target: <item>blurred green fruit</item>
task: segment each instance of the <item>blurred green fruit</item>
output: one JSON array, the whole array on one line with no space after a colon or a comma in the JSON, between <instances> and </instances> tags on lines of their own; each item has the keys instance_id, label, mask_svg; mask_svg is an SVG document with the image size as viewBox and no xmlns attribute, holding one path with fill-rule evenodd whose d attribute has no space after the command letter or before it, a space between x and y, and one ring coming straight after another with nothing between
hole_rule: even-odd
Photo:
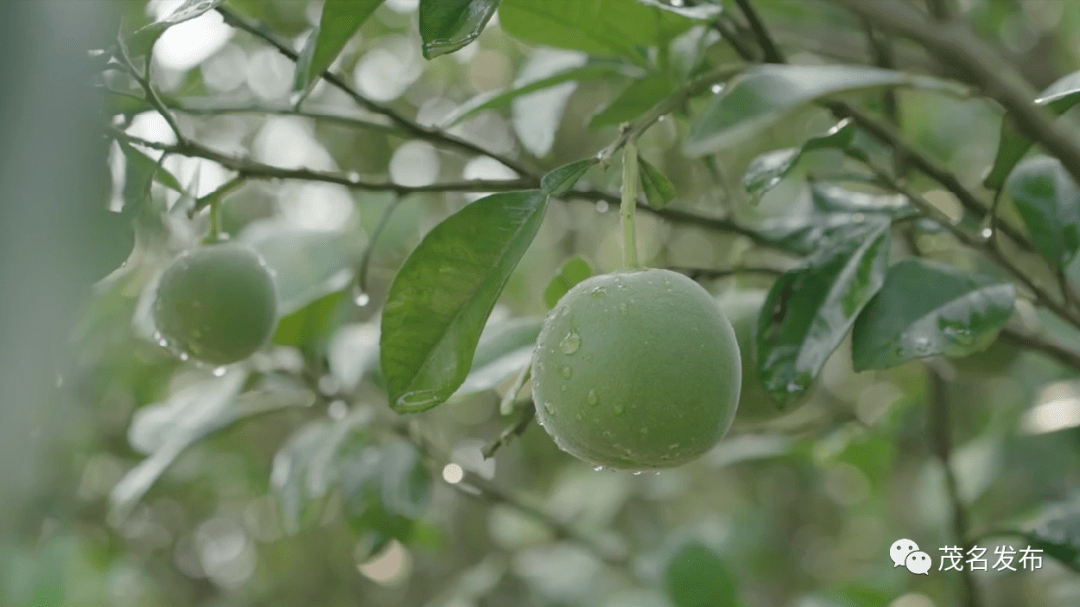
<instances>
[{"instance_id":1,"label":"blurred green fruit","mask_svg":"<svg viewBox=\"0 0 1080 607\"><path fill-rule=\"evenodd\" d=\"M767 290L746 290L730 291L719 298L720 306L732 325L740 348L742 365L742 387L738 410L738 420L757 421L779 413L779 405L768 392L758 377L754 356L754 344L758 318L767 296Z\"/></svg>"},{"instance_id":2,"label":"blurred green fruit","mask_svg":"<svg viewBox=\"0 0 1080 607\"><path fill-rule=\"evenodd\" d=\"M204 247L182 254L162 274L158 287L154 310L154 320L164 339L192 357L211 364L229 364L246 358L264 346L272 335L277 319L276 286L272 275L256 252L238 245L224 244Z\"/></svg>"},{"instance_id":3,"label":"blurred green fruit","mask_svg":"<svg viewBox=\"0 0 1080 607\"><path fill-rule=\"evenodd\" d=\"M669 270L651 269L592 277L580 283L564 295L545 320L533 359L533 393L539 421L563 450L594 465L612 468L639 470L674 467L688 462L710 450L726 434L734 416L740 393L741 361L734 331L714 298L693 280Z\"/></svg>"}]
</instances>

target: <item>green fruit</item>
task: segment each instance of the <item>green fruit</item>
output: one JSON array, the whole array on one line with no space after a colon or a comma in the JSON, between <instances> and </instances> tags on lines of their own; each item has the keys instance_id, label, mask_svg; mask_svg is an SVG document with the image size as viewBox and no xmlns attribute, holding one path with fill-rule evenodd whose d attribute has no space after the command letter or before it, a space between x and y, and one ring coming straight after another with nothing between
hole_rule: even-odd
<instances>
[{"instance_id":1,"label":"green fruit","mask_svg":"<svg viewBox=\"0 0 1080 607\"><path fill-rule=\"evenodd\" d=\"M740 347L742 366L742 388L738 410L738 419L750 421L763 419L779 412L779 405L773 398L759 379L754 358L754 346L756 335L758 318L768 293L763 290L730 291L719 299L721 308L731 323Z\"/></svg>"},{"instance_id":2,"label":"green fruit","mask_svg":"<svg viewBox=\"0 0 1080 607\"><path fill-rule=\"evenodd\" d=\"M532 365L533 393L538 420L564 451L593 464L613 468L640 470L674 467L695 459L716 445L730 426L739 399L741 370L739 348L732 328L713 297L693 280L668 270L649 269L592 277L578 284L562 297L546 318L537 342Z\"/></svg>"},{"instance_id":3,"label":"green fruit","mask_svg":"<svg viewBox=\"0 0 1080 607\"><path fill-rule=\"evenodd\" d=\"M229 364L246 358L264 346L272 335L276 322L276 287L272 274L257 254L251 250L237 245L226 244L203 247L181 255L162 274L158 287L154 310L154 320L164 339L182 351L202 361L214 364Z\"/></svg>"}]
</instances>

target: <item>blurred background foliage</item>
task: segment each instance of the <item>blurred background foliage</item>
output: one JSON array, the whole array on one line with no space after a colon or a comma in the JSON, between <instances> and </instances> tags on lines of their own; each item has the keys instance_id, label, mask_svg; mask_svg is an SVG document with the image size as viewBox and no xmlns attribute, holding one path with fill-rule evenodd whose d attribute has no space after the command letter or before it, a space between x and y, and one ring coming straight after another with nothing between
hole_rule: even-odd
<instances>
[{"instance_id":1,"label":"blurred background foliage","mask_svg":"<svg viewBox=\"0 0 1080 607\"><path fill-rule=\"evenodd\" d=\"M198 242L207 229L207 215L186 212L233 179L220 162L171 154L151 180L158 154L152 148L97 144L96 128L109 124L140 140L176 144L167 121L137 96L111 95L85 125L40 136L60 148L65 136L94 150L57 156L55 168L71 187L39 192L71 229L25 216L36 195L3 189L4 303L38 315L39 326L71 326L58 376L42 355L6 351L3 444L7 449L0 546L0 605L194 606L299 605L702 607L708 605L918 607L961 604L956 571L914 577L887 557L892 541L911 537L937 560L939 547L954 545L953 504L928 432L930 399L945 399L952 415L954 473L973 534L1028 517L1079 489L1080 387L1074 371L1035 351L1000 342L969 358L941 361L936 375L918 360L884 371L854 372L847 345L833 353L808 399L782 412L763 399L743 403L729 437L699 462L653 475L599 472L559 451L544 431L534 426L486 460L480 451L513 422L498 407L546 309L544 292L566 258L580 255L599 273L621 265L617 210L606 200L553 200L539 234L509 281L491 320L469 384L447 404L417 417L390 412L377 369L379 309L397 269L430 228L480 194L374 192L305 180L248 180L221 199L221 231L258 249L278 275L285 310L271 348L226 370L204 367L158 345L147 309L155 278L173 256ZM447 132L542 172L598 152L616 138L618 125L652 106L607 108L629 86L668 88L685 81L695 68L739 61L731 46L698 24L642 63L522 42L504 32L497 14L472 46L428 61L422 56L416 0L386 0L348 43L331 69L363 96L434 128L474 97L592 61L596 76L563 83L468 116ZM212 11L166 30L155 45L149 74L188 138L224 153L287 169L312 170L415 188L465 179L513 179L517 173L497 161L401 133L323 80L294 112L295 62ZM638 147L677 187L675 208L781 232L805 225L807 180L846 172L851 162L835 149L810 153L757 204L742 190L742 176L755 157L823 133L835 122L826 110L812 106L732 147L692 160L682 154L689 114L678 110L643 135ZM961 0L956 7L981 37L998 44L1035 89L1043 88L1080 65L1080 13L1059 0ZM1001 111L983 99L959 99L934 91L901 89L897 94L899 129L974 189L993 162ZM5 43L42 50L43 41L92 23L70 43L100 49L177 9L178 1L46 2L1 20ZM829 1L758 0L755 4L792 64L873 63L861 24ZM655 268L785 267L790 258L740 234L642 213L638 227L642 260ZM976 573L982 606L1063 605L1080 602L1080 578L1048 557L1039 571ZM323 3L305 0L228 0L225 7L298 51L318 23ZM57 101L36 114L44 122L98 101L81 87L28 87L4 91L4 100ZM912 235L925 256L968 269L993 271L948 235L929 230ZM913 44L897 39L892 54L899 70L963 79ZM702 274L702 283L720 298L734 290L769 288L772 276ZM18 177L17 148L33 141L10 122L3 122L0 173ZM915 175L911 180L942 212L959 218L963 209L936 184ZM100 232L74 210L88 204L107 206L122 222ZM7 51L4 74L28 83L47 77L44 68L14 63ZM28 276L73 263L79 267L47 278L65 289L28 289ZM597 189L617 192L619 172L593 169L584 178ZM1020 300L1012 322L1035 329L1048 320ZM25 438L42 440L33 471L13 481L26 456ZM869 112L889 112L884 96L877 92L849 96ZM31 377L59 388L35 414L22 418L45 390L30 390ZM87 304L75 312L36 308L58 298ZM16 240L37 225L54 225L31 243ZM1029 542L1007 536L980 540L984 547ZM1019 224L1014 206L1002 204L1002 217ZM11 311L4 327L26 323Z\"/></svg>"}]
</instances>

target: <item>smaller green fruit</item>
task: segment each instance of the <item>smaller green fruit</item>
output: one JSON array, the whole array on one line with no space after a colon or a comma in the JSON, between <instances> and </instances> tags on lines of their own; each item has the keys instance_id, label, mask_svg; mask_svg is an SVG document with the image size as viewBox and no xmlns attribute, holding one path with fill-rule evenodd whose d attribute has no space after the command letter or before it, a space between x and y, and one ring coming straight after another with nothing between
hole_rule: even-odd
<instances>
[{"instance_id":1,"label":"smaller green fruit","mask_svg":"<svg viewBox=\"0 0 1080 607\"><path fill-rule=\"evenodd\" d=\"M765 290L747 290L730 291L719 298L720 306L731 323L739 345L742 361L742 389L736 419L744 421L758 421L780 413L779 405L766 389L758 376L754 356L754 348L758 319L767 295Z\"/></svg>"},{"instance_id":2,"label":"smaller green fruit","mask_svg":"<svg viewBox=\"0 0 1080 607\"><path fill-rule=\"evenodd\" d=\"M277 319L277 300L275 282L271 272L255 252L239 245L224 244L204 247L182 254L163 272L158 286L154 308L154 320L164 339L192 357L211 364L229 364L246 358L263 347L271 338Z\"/></svg>"}]
</instances>

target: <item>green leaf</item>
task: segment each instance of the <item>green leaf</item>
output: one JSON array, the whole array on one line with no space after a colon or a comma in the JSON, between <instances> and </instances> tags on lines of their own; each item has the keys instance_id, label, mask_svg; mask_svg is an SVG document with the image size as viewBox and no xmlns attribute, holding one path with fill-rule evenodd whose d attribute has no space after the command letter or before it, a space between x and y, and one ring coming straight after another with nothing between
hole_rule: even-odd
<instances>
[{"instance_id":1,"label":"green leaf","mask_svg":"<svg viewBox=\"0 0 1080 607\"><path fill-rule=\"evenodd\" d=\"M578 86L576 81L571 80L544 90L516 97L511 102L511 121L516 135L523 146L534 156L542 157L550 151L555 141L555 137L569 99ZM532 52L521 70L520 78L524 80L540 80L568 69L584 65L588 58L584 54L553 49L538 49Z\"/></svg>"},{"instance_id":2,"label":"green leaf","mask_svg":"<svg viewBox=\"0 0 1080 607\"><path fill-rule=\"evenodd\" d=\"M405 262L391 285L381 323L380 360L392 408L399 412L423 411L442 403L461 386L469 372L480 335L505 283L539 229L547 203L547 195L537 191L494 194L470 204L432 229Z\"/></svg>"},{"instance_id":3,"label":"green leaf","mask_svg":"<svg viewBox=\"0 0 1080 607\"><path fill-rule=\"evenodd\" d=\"M666 569L665 578L667 592L675 607L735 607L741 604L738 593L737 580L726 565L712 550L701 544L694 542L684 546L673 556Z\"/></svg>"},{"instance_id":4,"label":"green leaf","mask_svg":"<svg viewBox=\"0 0 1080 607\"><path fill-rule=\"evenodd\" d=\"M432 490L432 479L417 450L412 444L404 441L395 441L382 448L384 462L381 466L381 496L383 505L389 513L413 519L419 518L423 514L430 502Z\"/></svg>"},{"instance_id":5,"label":"green leaf","mask_svg":"<svg viewBox=\"0 0 1080 607\"><path fill-rule=\"evenodd\" d=\"M654 166L638 156L639 174L643 192L650 207L657 210L664 208L675 199L677 193L672 183Z\"/></svg>"},{"instance_id":6,"label":"green leaf","mask_svg":"<svg viewBox=\"0 0 1080 607\"><path fill-rule=\"evenodd\" d=\"M508 106L515 99L568 82L581 82L611 75L635 76L639 73L619 63L608 61L592 61L582 66L574 66L540 77L519 77L510 87L480 94L462 104L445 118L440 125L443 129L449 128L482 111Z\"/></svg>"},{"instance_id":7,"label":"green leaf","mask_svg":"<svg viewBox=\"0 0 1080 607\"><path fill-rule=\"evenodd\" d=\"M912 86L934 90L955 91L955 86L936 79L866 66L827 65L823 66L804 66L767 64L753 68L731 82L724 91L715 97L694 123L684 147L688 155L701 156L729 146L773 123L797 108L823 97L881 87Z\"/></svg>"},{"instance_id":8,"label":"green leaf","mask_svg":"<svg viewBox=\"0 0 1080 607\"><path fill-rule=\"evenodd\" d=\"M631 121L644 114L675 91L677 87L667 76L660 74L651 74L645 77L635 80L627 87L609 104L593 116L589 123L589 128L596 128L615 125Z\"/></svg>"},{"instance_id":9,"label":"green leaf","mask_svg":"<svg viewBox=\"0 0 1080 607\"><path fill-rule=\"evenodd\" d=\"M300 53L296 66L295 90L306 96L318 81L320 77L331 65L368 17L382 4L383 0L325 0L319 26L308 39Z\"/></svg>"},{"instance_id":10,"label":"green leaf","mask_svg":"<svg viewBox=\"0 0 1080 607\"><path fill-rule=\"evenodd\" d=\"M527 43L577 50L600 56L624 56L632 58L642 65L645 61L644 48L652 47L685 31L694 25L695 21L684 16L627 0L504 0L499 10L500 25L506 32Z\"/></svg>"},{"instance_id":11,"label":"green leaf","mask_svg":"<svg viewBox=\"0 0 1080 607\"><path fill-rule=\"evenodd\" d=\"M756 352L759 375L766 388L781 403L806 392L829 356L841 342L863 308L883 285L891 242L889 220L879 216L869 216L863 223L831 230L818 243L818 250L797 268L784 273L774 284L766 300L758 323Z\"/></svg>"},{"instance_id":12,"label":"green leaf","mask_svg":"<svg viewBox=\"0 0 1080 607\"><path fill-rule=\"evenodd\" d=\"M126 205L130 204L135 208L148 193L151 179L164 186L174 191L182 193L184 189L176 177L157 162L141 151L123 141L117 141L119 147L126 159L125 181L123 193Z\"/></svg>"},{"instance_id":13,"label":"green leaf","mask_svg":"<svg viewBox=\"0 0 1080 607\"><path fill-rule=\"evenodd\" d=\"M643 5L656 8L674 13L687 18L702 21L708 21L717 17L723 11L719 5L711 4L704 4L697 6L674 6L671 4L666 4L658 0L635 0Z\"/></svg>"},{"instance_id":14,"label":"green leaf","mask_svg":"<svg viewBox=\"0 0 1080 607\"><path fill-rule=\"evenodd\" d=\"M494 389L503 382L513 377L530 364L537 339L543 323L543 319L527 317L512 319L492 324L485 328L478 343L470 372L462 386L454 393L455 397L483 392Z\"/></svg>"},{"instance_id":15,"label":"green leaf","mask_svg":"<svg viewBox=\"0 0 1080 607\"><path fill-rule=\"evenodd\" d=\"M550 196L557 197L564 195L572 190L580 179L587 171L600 161L596 158L589 158L564 165L544 175L541 181L541 189Z\"/></svg>"},{"instance_id":16,"label":"green leaf","mask_svg":"<svg viewBox=\"0 0 1080 607\"><path fill-rule=\"evenodd\" d=\"M749 165L743 177L743 188L755 198L759 198L777 185L791 171L806 152L820 149L833 148L844 149L851 143L856 129L850 119L844 119L822 135L810 138L800 147L777 150L758 156Z\"/></svg>"},{"instance_id":17,"label":"green leaf","mask_svg":"<svg viewBox=\"0 0 1080 607\"><path fill-rule=\"evenodd\" d=\"M1043 550L1046 555L1055 559L1071 569L1080 572L1080 498L1074 497L1071 500L1049 504L1018 533L1031 543L1031 548Z\"/></svg>"},{"instance_id":18,"label":"green leaf","mask_svg":"<svg viewBox=\"0 0 1080 607\"><path fill-rule=\"evenodd\" d=\"M304 347L322 342L336 326L346 304L346 290L338 290L311 302L300 309L279 319L272 340L274 344L297 347Z\"/></svg>"},{"instance_id":19,"label":"green leaf","mask_svg":"<svg viewBox=\"0 0 1080 607\"><path fill-rule=\"evenodd\" d=\"M558 301L563 296L572 288L593 275L593 270L587 260L579 256L575 256L564 262L556 275L545 289L544 296L545 303L549 309L554 308Z\"/></svg>"},{"instance_id":20,"label":"green leaf","mask_svg":"<svg viewBox=\"0 0 1080 607\"><path fill-rule=\"evenodd\" d=\"M1032 142L1020 133L1012 121L1007 118L1002 123L999 145L994 162L983 183L987 189L996 190L1002 186L1014 168L1032 146ZM1080 70L1063 77L1048 87L1033 102L1044 107L1055 116L1061 115L1080 102Z\"/></svg>"},{"instance_id":21,"label":"green leaf","mask_svg":"<svg viewBox=\"0 0 1080 607\"><path fill-rule=\"evenodd\" d=\"M345 289L359 263L364 241L360 235L347 232L296 230L285 229L266 234L256 234L244 240L260 255L275 275L279 301L279 314L286 316L327 295Z\"/></svg>"},{"instance_id":22,"label":"green leaf","mask_svg":"<svg viewBox=\"0 0 1080 607\"><path fill-rule=\"evenodd\" d=\"M889 269L883 286L858 317L853 328L852 347L853 366L855 370L884 369L918 358L937 355L958 357L969 355L990 345L1012 314L1015 295L1014 286L1010 283L975 275L947 266L919 259L907 259L899 262Z\"/></svg>"},{"instance_id":23,"label":"green leaf","mask_svg":"<svg viewBox=\"0 0 1080 607\"><path fill-rule=\"evenodd\" d=\"M358 386L365 375L377 371L379 350L379 331L377 323L355 323L340 327L330 340L327 347L327 361L330 373L336 379L342 390L348 392L353 390Z\"/></svg>"},{"instance_id":24,"label":"green leaf","mask_svg":"<svg viewBox=\"0 0 1080 607\"><path fill-rule=\"evenodd\" d=\"M1007 183L1008 190L1031 235L1035 249L1050 262L1053 267L1064 269L1075 256L1080 246L1080 191L1058 161L1048 157L1037 157L1021 163L1013 172Z\"/></svg>"},{"instance_id":25,"label":"green leaf","mask_svg":"<svg viewBox=\"0 0 1080 607\"><path fill-rule=\"evenodd\" d=\"M822 238L830 231L863 221L869 216L876 215L897 218L910 217L918 212L903 195L857 192L833 184L815 183L803 189L783 215L760 222L757 231L784 249L803 255L809 255L818 249Z\"/></svg>"},{"instance_id":26,"label":"green leaf","mask_svg":"<svg viewBox=\"0 0 1080 607\"><path fill-rule=\"evenodd\" d=\"M419 27L423 43L422 47L424 57L428 59L453 52L467 45L477 38L498 7L500 0L421 0L419 7Z\"/></svg>"},{"instance_id":27,"label":"green leaf","mask_svg":"<svg viewBox=\"0 0 1080 607\"><path fill-rule=\"evenodd\" d=\"M142 56L149 52L152 45L165 30L172 26L198 17L222 4L225 0L186 0L167 17L145 26L134 32L126 41L127 47L132 56Z\"/></svg>"},{"instance_id":28,"label":"green leaf","mask_svg":"<svg viewBox=\"0 0 1080 607\"><path fill-rule=\"evenodd\" d=\"M365 410L355 409L340 421L332 422L320 420L306 424L292 434L274 456L270 476L270 485L279 507L283 530L286 535L294 535L304 528L316 524L332 487L340 481L339 454L348 441L356 438L370 417Z\"/></svg>"},{"instance_id":29,"label":"green leaf","mask_svg":"<svg viewBox=\"0 0 1080 607\"><path fill-rule=\"evenodd\" d=\"M222 377L214 377L193 384L175 392L165 401L144 407L138 411L129 429L129 441L135 449L149 456L129 471L115 486L110 495L110 518L115 521L123 520L172 462L188 447L206 436L243 418L284 408L310 406L315 399L309 391L286 380L278 380L241 395L240 391L249 375L248 369L238 366L228 370Z\"/></svg>"}]
</instances>

